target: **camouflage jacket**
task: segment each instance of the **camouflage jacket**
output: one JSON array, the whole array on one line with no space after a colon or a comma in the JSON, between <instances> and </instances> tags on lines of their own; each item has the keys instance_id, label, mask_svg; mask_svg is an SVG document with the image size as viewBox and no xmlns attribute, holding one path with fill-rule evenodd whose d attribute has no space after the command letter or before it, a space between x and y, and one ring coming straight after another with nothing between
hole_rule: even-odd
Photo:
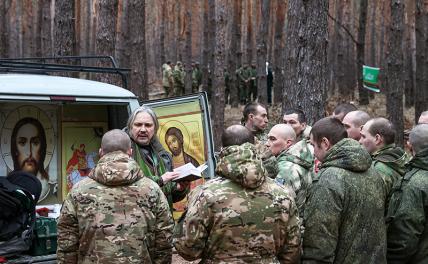
<instances>
[{"instance_id":1,"label":"camouflage jacket","mask_svg":"<svg viewBox=\"0 0 428 264\"><path fill-rule=\"evenodd\" d=\"M193 260L201 258L203 263L297 263L300 256L300 240L299 221L296 207L286 190L265 175L265 170L260 159L256 153L255 147L251 144L247 143L240 146L231 146L222 150L215 172L220 176L193 190L189 197L187 210L176 226L174 232L174 245L181 256L188 260Z\"/></svg>"},{"instance_id":2,"label":"camouflage jacket","mask_svg":"<svg viewBox=\"0 0 428 264\"><path fill-rule=\"evenodd\" d=\"M188 193L190 189L188 188L180 192L177 188L177 183L170 181L163 185L161 188L167 199L172 212L173 207L173 203L180 201L185 198ZM157 137L154 137L150 145L149 151L154 154L155 153L161 158L165 165L166 171L173 171L172 158L170 153L165 150L162 146ZM148 155L144 152L140 146L134 142L132 145L133 147L133 157L138 163L137 151L140 151L141 156L143 157L143 161L147 164L149 163L148 159L149 159ZM152 173L152 175L144 175L159 185L161 185L161 176L159 170L160 162L157 167Z\"/></svg>"},{"instance_id":3,"label":"camouflage jacket","mask_svg":"<svg viewBox=\"0 0 428 264\"><path fill-rule=\"evenodd\" d=\"M369 153L356 141L352 139L345 138L338 142L328 151L320 169L319 176L313 180L306 205L304 218L305 234L303 240L303 263L336 263L340 264L369 263L381 264L386 262L386 229L384 221L384 203L385 195L382 180L370 165L372 161Z\"/></svg>"},{"instance_id":4,"label":"camouflage jacket","mask_svg":"<svg viewBox=\"0 0 428 264\"><path fill-rule=\"evenodd\" d=\"M386 209L388 208L389 198L393 187L396 182L401 179L405 172L405 163L408 162L408 156L403 149L394 145L388 145L371 154L373 161L372 165L381 177L384 183L385 189L387 196L386 205Z\"/></svg>"},{"instance_id":5,"label":"camouflage jacket","mask_svg":"<svg viewBox=\"0 0 428 264\"><path fill-rule=\"evenodd\" d=\"M388 263L428 263L428 221L427 217L428 213L428 148L415 156L408 164L408 170L402 179L394 186L388 212L387 225L389 223L387 237L388 246L387 255Z\"/></svg>"},{"instance_id":6,"label":"camouflage jacket","mask_svg":"<svg viewBox=\"0 0 428 264\"><path fill-rule=\"evenodd\" d=\"M103 156L87 178L75 185L64 201L58 223L58 241L57 258L59 263L171 263L172 247L171 242L174 223L165 197L157 184L142 175L137 163L122 152L113 152Z\"/></svg>"},{"instance_id":7,"label":"camouflage jacket","mask_svg":"<svg viewBox=\"0 0 428 264\"><path fill-rule=\"evenodd\" d=\"M164 87L171 87L173 84L173 79L171 66L167 64L164 64L162 74L162 83Z\"/></svg>"},{"instance_id":8,"label":"camouflage jacket","mask_svg":"<svg viewBox=\"0 0 428 264\"><path fill-rule=\"evenodd\" d=\"M277 158L279 172L275 179L279 184L291 187L296 195L296 202L299 212L299 216L303 218L304 210L304 206L306 202L307 192L312 182L313 174L313 165L314 161L313 152L313 148L305 139L296 143L287 150L283 151Z\"/></svg>"}]
</instances>

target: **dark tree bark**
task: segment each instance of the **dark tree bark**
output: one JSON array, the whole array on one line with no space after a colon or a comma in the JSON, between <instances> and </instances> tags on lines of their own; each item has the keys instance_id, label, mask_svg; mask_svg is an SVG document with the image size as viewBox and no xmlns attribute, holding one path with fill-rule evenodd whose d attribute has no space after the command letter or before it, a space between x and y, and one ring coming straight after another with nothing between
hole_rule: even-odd
<instances>
[{"instance_id":1,"label":"dark tree bark","mask_svg":"<svg viewBox=\"0 0 428 264\"><path fill-rule=\"evenodd\" d=\"M190 0L186 0L185 11L184 23L185 31L185 40L186 38L185 47L185 54L184 58L185 74L186 72L185 79L185 94L190 94L192 91L192 13L191 2Z\"/></svg>"},{"instance_id":2,"label":"dark tree bark","mask_svg":"<svg viewBox=\"0 0 428 264\"><path fill-rule=\"evenodd\" d=\"M230 90L230 103L232 107L238 107L239 100L238 97L238 85L236 75L236 71L238 67L241 63L241 53L242 55L241 48L241 30L242 8L241 4L242 4L241 0L233 0L233 23L231 23L231 43L229 57L229 76L230 84L229 82Z\"/></svg>"},{"instance_id":3,"label":"dark tree bark","mask_svg":"<svg viewBox=\"0 0 428 264\"><path fill-rule=\"evenodd\" d=\"M276 9L276 14L275 36L274 47L273 68L275 76L274 75L273 86L274 93L273 102L276 104L280 104L282 101L282 92L284 84L284 66L283 62L284 38L284 33L286 5L285 1L280 0Z\"/></svg>"},{"instance_id":4,"label":"dark tree bark","mask_svg":"<svg viewBox=\"0 0 428 264\"><path fill-rule=\"evenodd\" d=\"M247 53L246 57L247 59L246 61L249 66L252 62L252 52L253 48L252 45L253 41L252 40L253 30L252 23L253 25L252 18L252 1L247 1L247 31L246 42L247 48L246 53Z\"/></svg>"},{"instance_id":5,"label":"dark tree bark","mask_svg":"<svg viewBox=\"0 0 428 264\"><path fill-rule=\"evenodd\" d=\"M391 21L388 45L387 72L388 79L387 81L388 85L387 94L387 112L389 115L389 119L394 125L397 131L396 142L399 146L403 146L403 78L402 80L403 72L403 53L402 46L404 19L404 3L399 0L391 0Z\"/></svg>"},{"instance_id":6,"label":"dark tree bark","mask_svg":"<svg viewBox=\"0 0 428 264\"><path fill-rule=\"evenodd\" d=\"M129 20L130 44L131 42L130 49L132 50L131 63L131 84L132 90L140 99L147 100L149 99L149 93L147 85L148 78L147 71L146 49L145 28L145 1L135 0L129 0Z\"/></svg>"},{"instance_id":7,"label":"dark tree bark","mask_svg":"<svg viewBox=\"0 0 428 264\"><path fill-rule=\"evenodd\" d=\"M33 8L32 1L24 0L23 2L22 0L23 6L23 14L22 18L23 20L22 35L23 43L22 41L23 47L23 56L25 57L29 57L34 56L35 42L34 44L33 31L34 27L33 18Z\"/></svg>"},{"instance_id":8,"label":"dark tree bark","mask_svg":"<svg viewBox=\"0 0 428 264\"><path fill-rule=\"evenodd\" d=\"M10 5L9 1L0 1L0 58L4 58L8 56L7 52L8 50L8 34L7 25L8 27L7 20L7 10L9 9Z\"/></svg>"},{"instance_id":9,"label":"dark tree bark","mask_svg":"<svg viewBox=\"0 0 428 264\"><path fill-rule=\"evenodd\" d=\"M428 69L427 65L428 61L426 57L428 54L428 50L425 43L428 43L428 14L426 9L424 6L424 0L416 0L416 15L415 19L416 41L416 86L415 90L418 91L415 95L415 121L417 121L419 117L422 112L428 110L428 93L427 89L428 79L427 75Z\"/></svg>"},{"instance_id":10,"label":"dark tree bark","mask_svg":"<svg viewBox=\"0 0 428 264\"><path fill-rule=\"evenodd\" d=\"M55 56L71 56L77 54L76 49L76 39L74 19L75 15L75 0L69 1L56 1L55 4L54 31L54 52ZM68 61L58 60L57 63L68 63ZM71 74L64 74L68 76L74 76Z\"/></svg>"},{"instance_id":11,"label":"dark tree bark","mask_svg":"<svg viewBox=\"0 0 428 264\"><path fill-rule=\"evenodd\" d=\"M34 51L33 56L37 56L38 57L42 56L41 41L41 37L42 17L42 1L34 1L32 2L33 8L33 13L34 11L33 20L34 27L33 31L34 47Z\"/></svg>"},{"instance_id":12,"label":"dark tree bark","mask_svg":"<svg viewBox=\"0 0 428 264\"><path fill-rule=\"evenodd\" d=\"M307 1L299 0L290 0L288 3L288 20L286 38L287 48L285 52L285 83L283 93L283 111L288 108L293 107L297 107L304 110L309 124L325 116L324 105L326 97L327 86L328 82L327 71L327 19L328 1L320 0Z\"/></svg>"},{"instance_id":13,"label":"dark tree bark","mask_svg":"<svg viewBox=\"0 0 428 264\"><path fill-rule=\"evenodd\" d=\"M168 22L167 21L167 5L166 1L160 1L161 9L160 29L160 50L161 48L160 56L161 64L166 63L167 59L166 58L165 36L166 26Z\"/></svg>"},{"instance_id":14,"label":"dark tree bark","mask_svg":"<svg viewBox=\"0 0 428 264\"><path fill-rule=\"evenodd\" d=\"M203 13L203 22L202 49L201 67L202 75L202 90L205 91L209 90L208 89L209 73L208 67L209 69L209 59L210 61L209 52L210 45L209 28L209 17L208 19L209 9L208 0L203 0L204 4Z\"/></svg>"},{"instance_id":15,"label":"dark tree bark","mask_svg":"<svg viewBox=\"0 0 428 264\"><path fill-rule=\"evenodd\" d=\"M408 108L414 106L414 84L413 80L415 76L414 77L413 64L415 59L415 55L413 45L414 43L412 38L414 35L415 28L413 27L414 23L415 13L415 1L409 1L405 7L405 22L404 32L405 38L403 38L404 54L408 54L404 58L404 72L405 70L404 78L405 80L404 85L405 107Z\"/></svg>"},{"instance_id":16,"label":"dark tree bark","mask_svg":"<svg viewBox=\"0 0 428 264\"><path fill-rule=\"evenodd\" d=\"M120 67L130 67L131 54L130 43L129 44L130 38L130 31L129 22L135 18L130 17L129 12L129 0L119 0L118 5L118 10L116 31L115 50L115 58L119 64Z\"/></svg>"},{"instance_id":17,"label":"dark tree bark","mask_svg":"<svg viewBox=\"0 0 428 264\"><path fill-rule=\"evenodd\" d=\"M257 82L258 102L265 103L267 102L267 85L266 72L267 50L267 42L269 25L270 9L270 0L263 0L261 6L261 14L263 18L259 26L257 49Z\"/></svg>"},{"instance_id":18,"label":"dark tree bark","mask_svg":"<svg viewBox=\"0 0 428 264\"><path fill-rule=\"evenodd\" d=\"M214 131L217 131L214 136L215 148L218 152L221 146L221 139L222 133L219 132L224 130L224 104L225 106L224 95L225 85L224 72L223 68L225 64L225 52L226 32L227 28L226 23L227 16L226 18L227 0L217 0L215 7L215 23L216 27L214 57L214 61L213 96L213 100L212 107L213 111Z\"/></svg>"},{"instance_id":19,"label":"dark tree bark","mask_svg":"<svg viewBox=\"0 0 428 264\"><path fill-rule=\"evenodd\" d=\"M363 88L362 71L365 55L365 48L366 26L367 16L368 0L361 0L360 3L358 32L357 53L357 84L359 96L359 101L360 105L369 105L369 95L367 89Z\"/></svg>"},{"instance_id":20,"label":"dark tree bark","mask_svg":"<svg viewBox=\"0 0 428 264\"><path fill-rule=\"evenodd\" d=\"M117 11L117 0L98 0L97 5L97 14L98 12L96 27L96 42L95 51L97 55L101 55L112 56L115 51L115 34ZM108 83L113 84L119 84L117 77L109 74L100 74L95 78L99 81ZM102 67L111 67L110 61L105 60L101 60L97 62L97 66ZM131 36L135 37L132 33ZM139 13L138 16L142 16ZM133 56L136 57L137 55Z\"/></svg>"}]
</instances>

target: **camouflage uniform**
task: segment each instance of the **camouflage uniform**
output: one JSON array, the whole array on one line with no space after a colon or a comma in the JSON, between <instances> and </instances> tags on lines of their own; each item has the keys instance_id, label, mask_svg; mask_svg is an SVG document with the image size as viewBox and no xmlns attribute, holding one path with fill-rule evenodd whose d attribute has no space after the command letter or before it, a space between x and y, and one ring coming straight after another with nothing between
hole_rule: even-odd
<instances>
[{"instance_id":1,"label":"camouflage uniform","mask_svg":"<svg viewBox=\"0 0 428 264\"><path fill-rule=\"evenodd\" d=\"M174 223L171 216L167 201L159 187L152 181L142 175L137 163L122 152L118 151L106 154L99 161L88 177L76 184L64 201L58 223L58 241L57 258L59 263L170 263L172 254L171 240Z\"/></svg>"},{"instance_id":2,"label":"camouflage uniform","mask_svg":"<svg viewBox=\"0 0 428 264\"><path fill-rule=\"evenodd\" d=\"M372 161L369 154L356 140L345 138L334 145L328 152L320 168L319 177L315 178L311 187L305 208L304 222L305 230L303 241L303 263L336 263L340 264L369 263L381 264L386 262L386 229L384 221L384 207L385 193L383 187L383 181L371 166Z\"/></svg>"},{"instance_id":3,"label":"camouflage uniform","mask_svg":"<svg viewBox=\"0 0 428 264\"><path fill-rule=\"evenodd\" d=\"M428 147L415 156L408 164L408 170L402 179L394 186L388 212L387 223L389 224L388 229L388 244L387 255L388 263L428 263L428 221L427 217L428 213Z\"/></svg>"},{"instance_id":4,"label":"camouflage uniform","mask_svg":"<svg viewBox=\"0 0 428 264\"><path fill-rule=\"evenodd\" d=\"M248 96L250 82L249 84L250 75L250 72L247 66L245 69L244 67L240 67L236 72L237 77L239 85L239 98L241 103L245 104L247 102Z\"/></svg>"},{"instance_id":5,"label":"camouflage uniform","mask_svg":"<svg viewBox=\"0 0 428 264\"><path fill-rule=\"evenodd\" d=\"M304 211L304 206L306 202L307 192L312 182L313 174L313 166L314 162L313 157L313 147L304 140L302 140L292 146L287 150L283 151L277 158L279 172L275 179L279 184L291 187L296 194L296 204L298 208L300 217L303 217Z\"/></svg>"},{"instance_id":6,"label":"camouflage uniform","mask_svg":"<svg viewBox=\"0 0 428 264\"><path fill-rule=\"evenodd\" d=\"M372 165L382 178L383 179L387 196L386 205L386 210L389 202L389 198L393 187L398 180L400 180L405 173L405 163L408 162L408 156L403 149L392 144L385 146L372 154L373 161Z\"/></svg>"},{"instance_id":7,"label":"camouflage uniform","mask_svg":"<svg viewBox=\"0 0 428 264\"><path fill-rule=\"evenodd\" d=\"M190 189L188 188L180 192L177 188L177 183L170 181L164 184L161 180L161 177L163 173L160 168L161 166L161 162L163 162L166 171L173 171L172 158L170 153L165 150L162 146L157 137L153 137L149 146L142 147L137 144L134 141L132 145L133 151L133 158L139 163L141 168L141 162L145 162L145 165L150 167L150 172L145 175L156 183L160 186L168 201L171 211L173 208L173 203L180 201L185 198ZM158 157L158 162L154 162L152 157ZM150 164L156 163L156 167ZM139 157L137 150L140 154Z\"/></svg>"},{"instance_id":8,"label":"camouflage uniform","mask_svg":"<svg viewBox=\"0 0 428 264\"><path fill-rule=\"evenodd\" d=\"M165 91L166 96L169 97L173 95L174 85L173 79L171 66L167 64L164 64L162 67L163 71L162 72L162 79L163 87Z\"/></svg>"},{"instance_id":9,"label":"camouflage uniform","mask_svg":"<svg viewBox=\"0 0 428 264\"><path fill-rule=\"evenodd\" d=\"M184 95L184 87L185 73L182 67L182 66L181 62L177 62L177 64L174 69L172 73L172 74L174 81L174 96Z\"/></svg>"},{"instance_id":10,"label":"camouflage uniform","mask_svg":"<svg viewBox=\"0 0 428 264\"><path fill-rule=\"evenodd\" d=\"M192 93L196 93L199 92L199 87L202 83L202 73L200 69L196 66L195 66L192 71Z\"/></svg>"},{"instance_id":11,"label":"camouflage uniform","mask_svg":"<svg viewBox=\"0 0 428 264\"><path fill-rule=\"evenodd\" d=\"M265 170L254 146L248 142L240 146L231 146L222 150L216 171L220 177L211 180L204 185L197 187L189 196L188 209L184 216L175 227L173 243L180 255L188 260L202 259L202 263L298 263L300 255L300 243L299 220L297 216L297 209L294 202L285 189L278 185L271 179L265 176Z\"/></svg>"}]
</instances>

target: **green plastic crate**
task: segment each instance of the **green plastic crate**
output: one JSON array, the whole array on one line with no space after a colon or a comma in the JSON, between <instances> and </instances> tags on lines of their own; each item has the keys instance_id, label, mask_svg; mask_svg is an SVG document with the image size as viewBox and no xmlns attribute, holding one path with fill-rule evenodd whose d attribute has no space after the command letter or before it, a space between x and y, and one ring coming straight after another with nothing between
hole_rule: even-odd
<instances>
[{"instance_id":1,"label":"green plastic crate","mask_svg":"<svg viewBox=\"0 0 428 264\"><path fill-rule=\"evenodd\" d=\"M49 254L56 253L57 245L57 223L55 218L39 217L36 220L34 231L34 236L31 250L30 251L33 256L47 255Z\"/></svg>"}]
</instances>

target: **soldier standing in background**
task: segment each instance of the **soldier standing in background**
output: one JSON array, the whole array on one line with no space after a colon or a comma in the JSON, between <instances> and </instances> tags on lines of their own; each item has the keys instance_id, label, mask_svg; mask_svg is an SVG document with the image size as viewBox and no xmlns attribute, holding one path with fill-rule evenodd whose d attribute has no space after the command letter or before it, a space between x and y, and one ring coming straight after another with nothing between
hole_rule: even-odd
<instances>
[{"instance_id":1,"label":"soldier standing in background","mask_svg":"<svg viewBox=\"0 0 428 264\"><path fill-rule=\"evenodd\" d=\"M253 133L241 125L234 125L225 130L222 137L223 148L216 169L218 177L197 188L189 195L188 208L176 226L174 232L174 245L180 255L187 260L195 260L202 257L202 263L298 263L300 256L300 240L299 221L294 201L286 190L267 177L262 162L255 149Z\"/></svg>"},{"instance_id":2,"label":"soldier standing in background","mask_svg":"<svg viewBox=\"0 0 428 264\"><path fill-rule=\"evenodd\" d=\"M185 90L184 82L185 76L185 72L183 68L182 63L179 61L177 61L176 66L175 66L173 71L174 87L174 96L179 96L184 94Z\"/></svg>"},{"instance_id":3,"label":"soldier standing in background","mask_svg":"<svg viewBox=\"0 0 428 264\"><path fill-rule=\"evenodd\" d=\"M199 67L199 62L194 62L192 65L193 70L192 71L192 93L196 93L199 92L199 88L202 83L202 73Z\"/></svg>"},{"instance_id":4,"label":"soldier standing in background","mask_svg":"<svg viewBox=\"0 0 428 264\"><path fill-rule=\"evenodd\" d=\"M166 97L169 97L173 96L174 86L174 79L173 79L171 63L169 60L168 62L162 65L162 82L164 90Z\"/></svg>"},{"instance_id":5,"label":"soldier standing in background","mask_svg":"<svg viewBox=\"0 0 428 264\"><path fill-rule=\"evenodd\" d=\"M239 96L240 102L241 104L245 104L247 102L248 98L249 89L250 83L250 72L247 64L244 63L237 71L236 73L239 84Z\"/></svg>"},{"instance_id":6,"label":"soldier standing in background","mask_svg":"<svg viewBox=\"0 0 428 264\"><path fill-rule=\"evenodd\" d=\"M58 263L164 263L171 263L172 249L171 242L174 223L171 216L167 200L158 185L148 178L144 176L137 163L131 158L132 152L130 139L126 133L117 129L108 132L103 136L100 151L101 158L96 166L85 179L76 184L64 201L58 223L58 242L57 257Z\"/></svg>"},{"instance_id":7,"label":"soldier standing in background","mask_svg":"<svg viewBox=\"0 0 428 264\"><path fill-rule=\"evenodd\" d=\"M256 65L253 63L249 69L248 68L249 74L249 81L250 79L249 85L248 100L251 101L255 101L257 98L258 93L257 92L257 72Z\"/></svg>"}]
</instances>

